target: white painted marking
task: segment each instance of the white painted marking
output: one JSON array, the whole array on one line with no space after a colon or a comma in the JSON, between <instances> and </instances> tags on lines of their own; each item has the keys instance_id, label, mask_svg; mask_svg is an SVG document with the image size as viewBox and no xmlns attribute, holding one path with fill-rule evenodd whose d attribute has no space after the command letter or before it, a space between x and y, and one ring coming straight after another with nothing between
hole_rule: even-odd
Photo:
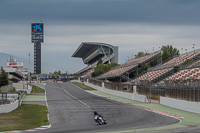
<instances>
[{"instance_id":1,"label":"white painted marking","mask_svg":"<svg viewBox=\"0 0 200 133\"><path fill-rule=\"evenodd\" d=\"M50 87L61 89L66 93L72 97L73 98L77 100L81 103L88 107L89 108L91 107L85 103L72 95L70 93L63 89L59 87L49 86Z\"/></svg>"},{"instance_id":2,"label":"white painted marking","mask_svg":"<svg viewBox=\"0 0 200 133\"><path fill-rule=\"evenodd\" d=\"M63 88L63 91L72 97L77 100L81 103L88 107L89 108L91 107L85 103L72 95L65 90Z\"/></svg>"}]
</instances>

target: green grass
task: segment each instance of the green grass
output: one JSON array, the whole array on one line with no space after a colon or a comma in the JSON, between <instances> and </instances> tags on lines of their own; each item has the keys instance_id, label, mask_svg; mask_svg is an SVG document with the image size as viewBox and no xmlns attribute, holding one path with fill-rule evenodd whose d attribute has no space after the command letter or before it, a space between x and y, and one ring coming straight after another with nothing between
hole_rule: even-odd
<instances>
[{"instance_id":1,"label":"green grass","mask_svg":"<svg viewBox=\"0 0 200 133\"><path fill-rule=\"evenodd\" d=\"M21 130L33 129L34 128L45 125L49 125L50 124L47 117L48 110L46 106L38 105L34 105L22 104L22 106L21 106L15 110L9 113L4 113L0 114L0 132L4 131Z\"/></svg>"},{"instance_id":2,"label":"green grass","mask_svg":"<svg viewBox=\"0 0 200 133\"><path fill-rule=\"evenodd\" d=\"M31 84L28 84L32 86L32 90L31 94L36 94L45 93L45 90L41 88Z\"/></svg>"},{"instance_id":3,"label":"green grass","mask_svg":"<svg viewBox=\"0 0 200 133\"><path fill-rule=\"evenodd\" d=\"M23 101L27 102L28 101L46 101L45 96L29 95L26 95L23 99Z\"/></svg>"},{"instance_id":4,"label":"green grass","mask_svg":"<svg viewBox=\"0 0 200 133\"><path fill-rule=\"evenodd\" d=\"M84 85L84 84L79 83L75 82L72 82L72 84L76 85L81 88L85 90L96 90L92 88Z\"/></svg>"}]
</instances>

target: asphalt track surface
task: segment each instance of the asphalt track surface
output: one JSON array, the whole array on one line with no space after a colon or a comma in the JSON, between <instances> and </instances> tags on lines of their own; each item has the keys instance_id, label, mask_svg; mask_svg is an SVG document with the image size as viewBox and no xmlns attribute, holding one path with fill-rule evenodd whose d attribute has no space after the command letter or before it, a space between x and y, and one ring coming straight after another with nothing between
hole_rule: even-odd
<instances>
[{"instance_id":1,"label":"asphalt track surface","mask_svg":"<svg viewBox=\"0 0 200 133\"><path fill-rule=\"evenodd\" d=\"M45 133L64 133L68 132L73 133L86 133L103 132L107 132L118 131L139 129L146 128L157 127L174 124L179 122L179 120L147 111L125 104L91 94L81 89L70 83L63 83L59 84L55 83L47 83L46 87L46 91L48 107L50 118L51 128L38 132ZM108 124L106 125L98 125L94 120L93 112L96 111L101 114L107 120Z\"/></svg>"}]
</instances>

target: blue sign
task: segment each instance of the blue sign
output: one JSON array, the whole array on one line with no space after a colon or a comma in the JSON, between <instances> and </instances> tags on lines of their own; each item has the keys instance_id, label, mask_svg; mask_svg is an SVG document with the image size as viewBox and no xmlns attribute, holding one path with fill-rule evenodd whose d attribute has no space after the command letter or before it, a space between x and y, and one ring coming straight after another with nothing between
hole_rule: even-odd
<instances>
[{"instance_id":1,"label":"blue sign","mask_svg":"<svg viewBox=\"0 0 200 133\"><path fill-rule=\"evenodd\" d=\"M57 76L58 79L67 79L69 77L67 76Z\"/></svg>"},{"instance_id":2,"label":"blue sign","mask_svg":"<svg viewBox=\"0 0 200 133\"><path fill-rule=\"evenodd\" d=\"M40 76L40 79L49 79L49 76Z\"/></svg>"},{"instance_id":3,"label":"blue sign","mask_svg":"<svg viewBox=\"0 0 200 133\"><path fill-rule=\"evenodd\" d=\"M43 23L32 23L32 27L31 30L32 28L31 33L33 35L43 35L44 31L43 30Z\"/></svg>"}]
</instances>

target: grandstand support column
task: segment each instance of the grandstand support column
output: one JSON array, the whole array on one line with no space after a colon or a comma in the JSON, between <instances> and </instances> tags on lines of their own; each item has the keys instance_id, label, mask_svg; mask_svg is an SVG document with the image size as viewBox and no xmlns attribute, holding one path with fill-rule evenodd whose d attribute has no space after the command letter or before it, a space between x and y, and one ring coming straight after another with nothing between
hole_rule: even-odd
<instances>
[{"instance_id":1,"label":"grandstand support column","mask_svg":"<svg viewBox=\"0 0 200 133\"><path fill-rule=\"evenodd\" d=\"M126 72L128 79L127 81L129 82L129 72Z\"/></svg>"},{"instance_id":2,"label":"grandstand support column","mask_svg":"<svg viewBox=\"0 0 200 133\"><path fill-rule=\"evenodd\" d=\"M103 52L105 57L106 57L106 55L104 50L102 46L101 47L101 48Z\"/></svg>"},{"instance_id":3,"label":"grandstand support column","mask_svg":"<svg viewBox=\"0 0 200 133\"><path fill-rule=\"evenodd\" d=\"M151 102L151 86L150 88L150 104Z\"/></svg>"}]
</instances>

